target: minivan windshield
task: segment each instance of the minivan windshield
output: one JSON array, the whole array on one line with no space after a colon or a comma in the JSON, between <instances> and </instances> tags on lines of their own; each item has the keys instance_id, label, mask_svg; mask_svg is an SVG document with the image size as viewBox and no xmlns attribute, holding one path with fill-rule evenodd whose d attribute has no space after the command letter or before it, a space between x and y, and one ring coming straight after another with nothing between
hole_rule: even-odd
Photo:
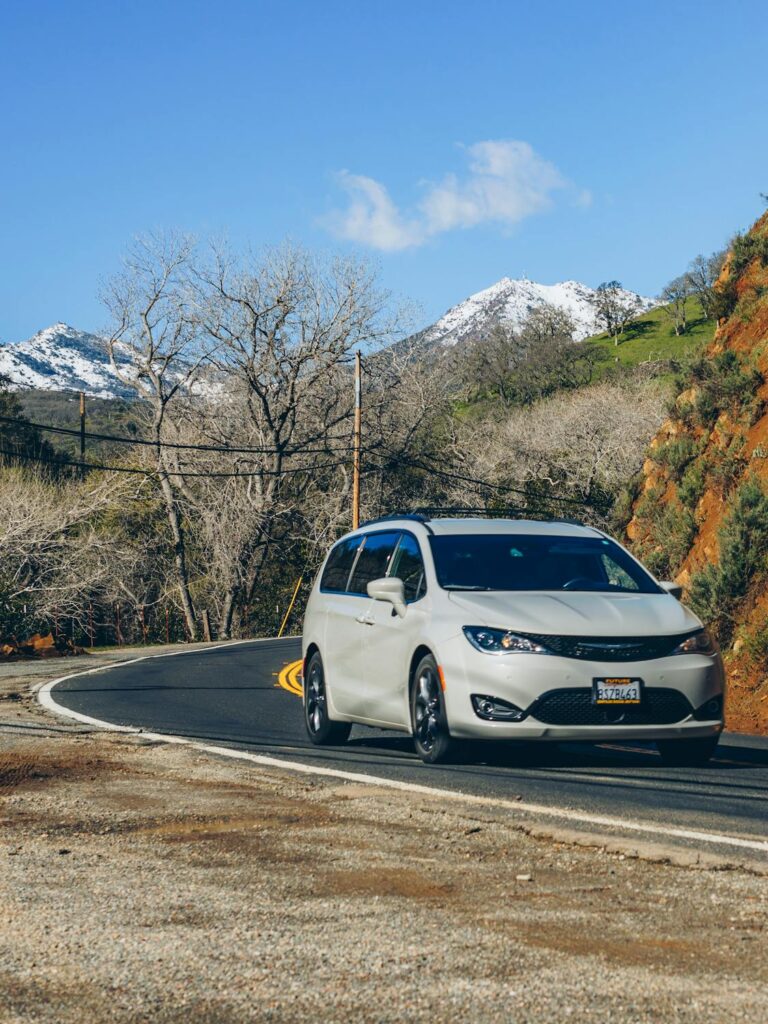
<instances>
[{"instance_id":1,"label":"minivan windshield","mask_svg":"<svg viewBox=\"0 0 768 1024\"><path fill-rule=\"evenodd\" d=\"M511 534L455 534L430 536L437 578L441 587L454 590L535 591L572 591L640 593L646 594L663 592L654 579L616 543L606 538Z\"/></svg>"}]
</instances>

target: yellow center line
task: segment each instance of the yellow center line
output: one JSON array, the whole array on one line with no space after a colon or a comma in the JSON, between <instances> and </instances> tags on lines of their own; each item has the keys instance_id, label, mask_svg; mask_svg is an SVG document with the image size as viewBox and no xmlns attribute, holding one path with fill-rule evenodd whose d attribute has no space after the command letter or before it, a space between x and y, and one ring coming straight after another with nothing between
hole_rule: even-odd
<instances>
[{"instance_id":1,"label":"yellow center line","mask_svg":"<svg viewBox=\"0 0 768 1024\"><path fill-rule=\"evenodd\" d=\"M302 661L298 660L285 665L278 675L278 681L275 685L299 697L303 696L302 673Z\"/></svg>"}]
</instances>

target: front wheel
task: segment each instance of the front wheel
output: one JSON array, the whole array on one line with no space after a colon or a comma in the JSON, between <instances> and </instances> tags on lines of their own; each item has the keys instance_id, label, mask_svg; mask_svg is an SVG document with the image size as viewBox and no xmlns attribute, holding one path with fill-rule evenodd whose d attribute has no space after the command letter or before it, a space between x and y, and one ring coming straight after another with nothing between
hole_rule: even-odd
<instances>
[{"instance_id":1,"label":"front wheel","mask_svg":"<svg viewBox=\"0 0 768 1024\"><path fill-rule=\"evenodd\" d=\"M719 735L709 737L685 739L661 740L655 742L664 763L671 766L687 766L692 767L704 765L710 760L714 753L719 740Z\"/></svg>"},{"instance_id":2,"label":"front wheel","mask_svg":"<svg viewBox=\"0 0 768 1024\"><path fill-rule=\"evenodd\" d=\"M311 742L316 745L341 745L348 739L351 729L350 723L332 721L328 715L326 690L323 664L319 652L315 652L310 659L304 684L304 714L306 730Z\"/></svg>"},{"instance_id":3,"label":"front wheel","mask_svg":"<svg viewBox=\"0 0 768 1024\"><path fill-rule=\"evenodd\" d=\"M450 757L454 745L450 736L439 674L435 659L430 655L426 655L419 663L414 674L411 690L411 721L416 752L425 763L434 764L446 761Z\"/></svg>"}]
</instances>

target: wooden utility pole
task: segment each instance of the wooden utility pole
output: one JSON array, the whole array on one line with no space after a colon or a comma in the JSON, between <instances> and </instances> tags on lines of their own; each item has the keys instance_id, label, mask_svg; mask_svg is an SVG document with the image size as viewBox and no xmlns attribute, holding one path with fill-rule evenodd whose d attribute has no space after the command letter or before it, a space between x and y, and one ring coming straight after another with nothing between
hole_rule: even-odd
<instances>
[{"instance_id":1,"label":"wooden utility pole","mask_svg":"<svg viewBox=\"0 0 768 1024\"><path fill-rule=\"evenodd\" d=\"M360 465L361 443L361 393L362 373L361 356L359 350L355 354L355 393L354 416L353 465L353 493L352 516L352 529L358 529L360 522Z\"/></svg>"},{"instance_id":2,"label":"wooden utility pole","mask_svg":"<svg viewBox=\"0 0 768 1024\"><path fill-rule=\"evenodd\" d=\"M81 391L80 394L80 461L82 465L85 461L85 430L86 424L85 401L85 393Z\"/></svg>"}]
</instances>

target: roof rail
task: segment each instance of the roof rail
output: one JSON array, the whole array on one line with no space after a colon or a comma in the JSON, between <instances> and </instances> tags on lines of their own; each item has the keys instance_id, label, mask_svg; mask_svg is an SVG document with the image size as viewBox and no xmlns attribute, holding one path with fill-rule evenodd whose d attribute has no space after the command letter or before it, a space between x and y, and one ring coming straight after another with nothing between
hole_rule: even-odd
<instances>
[{"instance_id":1,"label":"roof rail","mask_svg":"<svg viewBox=\"0 0 768 1024\"><path fill-rule=\"evenodd\" d=\"M430 517L421 513L394 513L372 519L360 524L360 527L365 527L381 523L391 522L397 520L405 520L418 522L425 526L430 533L432 532L428 525L427 526Z\"/></svg>"}]
</instances>

